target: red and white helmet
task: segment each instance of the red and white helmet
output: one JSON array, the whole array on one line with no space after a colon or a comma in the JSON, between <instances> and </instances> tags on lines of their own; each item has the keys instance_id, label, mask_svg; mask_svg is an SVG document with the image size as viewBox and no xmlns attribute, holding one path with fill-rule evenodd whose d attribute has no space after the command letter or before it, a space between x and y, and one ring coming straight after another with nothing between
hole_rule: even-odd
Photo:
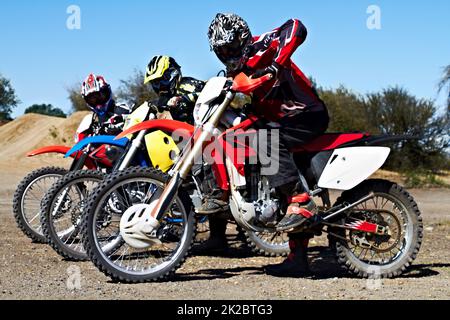
<instances>
[{"instance_id":1,"label":"red and white helmet","mask_svg":"<svg viewBox=\"0 0 450 320\"><path fill-rule=\"evenodd\" d=\"M106 81L103 76L97 76L91 72L82 84L81 93L83 97L88 105L92 110L102 116L107 110L112 99L112 94L110 85Z\"/></svg>"}]
</instances>

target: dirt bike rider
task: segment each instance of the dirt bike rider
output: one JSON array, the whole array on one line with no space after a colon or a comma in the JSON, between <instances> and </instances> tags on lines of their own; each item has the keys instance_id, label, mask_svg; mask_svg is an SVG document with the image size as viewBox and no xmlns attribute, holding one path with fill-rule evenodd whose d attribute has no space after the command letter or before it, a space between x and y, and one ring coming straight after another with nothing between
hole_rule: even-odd
<instances>
[{"instance_id":1,"label":"dirt bike rider","mask_svg":"<svg viewBox=\"0 0 450 320\"><path fill-rule=\"evenodd\" d=\"M182 77L181 68L174 58L163 55L157 55L151 59L147 67L144 84L150 83L153 89L159 98L156 103L159 108L171 111L171 115L174 120L182 121L194 124L193 113L195 103L199 95L205 84L203 81L195 79L191 77Z\"/></svg>"},{"instance_id":2,"label":"dirt bike rider","mask_svg":"<svg viewBox=\"0 0 450 320\"><path fill-rule=\"evenodd\" d=\"M307 31L304 25L297 19L290 19L280 27L253 38L247 23L240 17L234 14L226 14L218 13L209 26L208 36L211 49L226 66L228 76L233 77L241 71L254 78L269 74L273 74L273 80L253 93L252 101L255 112L261 120L258 129L278 129L280 142L278 147L279 155L277 159L279 164L278 174L267 177L271 186L284 196L283 210L286 214L278 225L295 227L301 224L310 216L314 215L317 210L309 196L302 187L297 168L289 149L312 140L326 131L329 120L327 109L309 80L291 60L292 53L306 40ZM265 267L268 274L283 276L287 275L298 276L306 275L309 271L307 259L308 242L312 235L305 233L289 233L290 256L282 263ZM206 201L203 207L204 211L217 209L217 198L213 201ZM260 221L266 223L271 221Z\"/></svg>"},{"instance_id":3,"label":"dirt bike rider","mask_svg":"<svg viewBox=\"0 0 450 320\"><path fill-rule=\"evenodd\" d=\"M103 76L97 75L90 73L82 83L81 94L88 106L94 113L94 127L97 127L97 134L116 135L121 132L125 121L124 116L130 113L131 109L125 104L116 104L113 98L111 87L107 82Z\"/></svg>"}]
</instances>

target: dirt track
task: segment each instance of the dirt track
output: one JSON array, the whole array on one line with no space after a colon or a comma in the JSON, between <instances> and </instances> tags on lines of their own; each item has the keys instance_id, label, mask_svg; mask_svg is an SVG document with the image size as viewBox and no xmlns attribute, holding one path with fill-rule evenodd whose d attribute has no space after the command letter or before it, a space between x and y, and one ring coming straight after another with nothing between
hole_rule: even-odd
<instances>
[{"instance_id":1,"label":"dirt track","mask_svg":"<svg viewBox=\"0 0 450 320\"><path fill-rule=\"evenodd\" d=\"M416 199L423 214L425 227L425 239L418 258L408 273L396 279L382 281L381 289L373 290L368 289L368 281L347 276L335 263L333 257L323 245L326 243L323 238L316 239L310 250L311 266L316 275L311 279L281 279L268 276L262 273L262 266L280 261L279 258L256 257L244 249L239 249L239 243L233 241L233 247L222 257L211 257L205 256L189 258L172 282L132 285L114 284L89 262L77 263L62 260L48 245L33 244L16 226L11 213L12 194L16 185L29 168L22 167L18 170L17 165L2 163L0 194L0 299L192 299L341 299L450 299L450 189L424 190L410 190ZM81 290L71 290L67 288L68 273L81 271Z\"/></svg>"}]
</instances>

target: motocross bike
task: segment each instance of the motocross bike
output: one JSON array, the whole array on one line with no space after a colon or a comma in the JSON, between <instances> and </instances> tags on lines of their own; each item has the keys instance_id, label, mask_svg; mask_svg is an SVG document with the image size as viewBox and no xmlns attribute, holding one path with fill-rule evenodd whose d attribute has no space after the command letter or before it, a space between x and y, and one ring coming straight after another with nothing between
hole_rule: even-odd
<instances>
[{"instance_id":1,"label":"motocross bike","mask_svg":"<svg viewBox=\"0 0 450 320\"><path fill-rule=\"evenodd\" d=\"M299 175L311 196L321 194L326 198L329 188L343 191L337 202L326 210L322 210L295 228L281 227L276 224L262 225L259 218L269 206L281 198L270 189L265 177L259 173L259 165L247 161L256 151L248 144L244 144L243 162L236 159L235 153L240 144L234 140L235 136L250 128L259 119L250 116L219 137L220 144L230 141L225 135L232 138L224 152L225 162L217 161L218 182L230 185L229 201L231 213L236 221L243 229L258 232L326 232L335 239L335 248L339 262L349 271L362 277L391 277L401 275L417 256L423 237L423 226L418 206L410 195L400 185L384 180L365 180L383 165L391 150L378 145L389 142L402 140L406 137L372 136L360 133L346 134L324 134L313 141L292 151L301 161ZM89 256L98 269L115 280L126 282L141 282L167 278L175 272L185 260L191 246L195 228L194 217L195 204L190 197L198 191L188 183L187 178L196 158L202 155L205 146L237 92L249 93L266 81L271 79L270 74L254 80L241 73L231 84L224 78L217 77L209 80L197 101L201 114L201 125L192 137L193 146L181 152L173 168L166 174L152 168L131 168L111 174L92 192L82 219L83 244ZM110 216L106 209L110 200L117 197L118 201L116 207L119 211ZM138 126L122 132L117 138L140 131ZM276 213L277 223L285 214L279 209ZM132 195L138 191L145 196L138 199ZM168 223L176 219L177 223Z\"/></svg>"},{"instance_id":2,"label":"motocross bike","mask_svg":"<svg viewBox=\"0 0 450 320\"><path fill-rule=\"evenodd\" d=\"M73 160L69 169L53 166L41 168L31 172L20 182L13 196L13 212L17 225L29 238L38 243L45 243L46 239L42 231L42 227L39 219L40 213L40 203L45 194L56 181L70 171L78 170L85 167L89 169L106 169L112 166L111 160L108 157L109 148L105 145L122 147L124 145L119 141L115 141L113 136L94 137L88 138L87 132L92 130L94 135L100 130L100 126L93 124L93 115L91 114L84 117L76 131L75 138L75 144L80 141L90 139L88 145L94 149L88 148L67 153L71 147L63 146L48 146L31 151L27 153L27 157L32 157L44 154L64 154L68 153Z\"/></svg>"}]
</instances>

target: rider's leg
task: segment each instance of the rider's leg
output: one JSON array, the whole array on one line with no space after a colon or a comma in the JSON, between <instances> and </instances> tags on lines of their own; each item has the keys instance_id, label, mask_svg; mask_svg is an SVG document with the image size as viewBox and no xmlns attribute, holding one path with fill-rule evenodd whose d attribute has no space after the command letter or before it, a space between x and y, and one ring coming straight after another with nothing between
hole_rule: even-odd
<instances>
[{"instance_id":1,"label":"rider's leg","mask_svg":"<svg viewBox=\"0 0 450 320\"><path fill-rule=\"evenodd\" d=\"M211 165L207 165L202 169L204 170L203 189L205 191L205 195L202 206L198 210L197 208L197 213L204 214L212 214L224 212L229 210L228 199L229 195L228 191L221 190L217 184L215 176Z\"/></svg>"},{"instance_id":2,"label":"rider's leg","mask_svg":"<svg viewBox=\"0 0 450 320\"><path fill-rule=\"evenodd\" d=\"M227 219L218 215L212 215L208 217L210 233L208 240L201 244L197 246L195 246L193 251L200 253L218 253L224 251L228 246L227 238L226 237Z\"/></svg>"},{"instance_id":3,"label":"rider's leg","mask_svg":"<svg viewBox=\"0 0 450 320\"><path fill-rule=\"evenodd\" d=\"M329 119L327 111L321 111L317 112L304 112L292 117L287 117L280 120L280 151L285 160L280 162L280 166L286 166L290 165L296 168L296 163L293 161L292 154L289 158L286 153L290 149L300 146L312 140L325 132L328 126ZM291 196L286 193L286 188L280 187L281 193L288 197L288 206L286 210L286 214L282 221L277 225L281 227L295 226L301 224L303 221L317 213L317 209L314 203L304 189L298 188L292 191Z\"/></svg>"},{"instance_id":4,"label":"rider's leg","mask_svg":"<svg viewBox=\"0 0 450 320\"><path fill-rule=\"evenodd\" d=\"M280 197L281 207L281 211L286 214L281 221L277 223L277 226L288 228L294 228L301 224L308 218L312 216L316 213L316 207L303 186L301 182L297 166L289 149L313 139L318 134L313 130L309 130L305 127L299 128L280 127L278 130L279 141L274 141L275 134L271 130L270 139L270 155L271 167L279 167L275 174L266 175L270 186L276 189L277 193ZM267 221L259 220L264 223L270 222L270 217L264 217Z\"/></svg>"},{"instance_id":5,"label":"rider's leg","mask_svg":"<svg viewBox=\"0 0 450 320\"><path fill-rule=\"evenodd\" d=\"M300 183L293 185L296 180L289 179L289 174L298 176L296 165L291 155L288 156L288 149L305 143L311 140L325 131L328 124L328 118L327 114L316 115L306 115L301 118L290 120L281 127L280 134L280 142L279 155L280 171L281 175L269 176L269 183L273 183L278 190L287 200L283 209L286 214L277 226L297 226L304 222L309 215L315 214L316 210L314 203L302 189ZM313 234L303 233L289 233L289 239L290 255L283 263L266 267L266 273L277 276L303 276L309 273L307 257L308 242L313 236ZM280 183L288 179L288 183ZM292 170L295 168L295 175Z\"/></svg>"},{"instance_id":6,"label":"rider's leg","mask_svg":"<svg viewBox=\"0 0 450 320\"><path fill-rule=\"evenodd\" d=\"M217 184L211 165L205 165L201 168L203 176L202 187L205 193L202 206L201 208L197 209L197 213L208 215L208 219L210 232L208 240L192 249L196 253L205 253L212 252L217 253L226 249L228 245L226 236L227 218L223 216L223 213L229 209L228 204L228 192L221 190Z\"/></svg>"},{"instance_id":7,"label":"rider's leg","mask_svg":"<svg viewBox=\"0 0 450 320\"><path fill-rule=\"evenodd\" d=\"M313 235L306 233L289 233L289 240L290 254L282 263L274 265L270 265L265 268L266 273L270 275L277 276L290 276L299 277L308 275L310 272L308 264L307 252L308 250L308 244Z\"/></svg>"}]
</instances>

